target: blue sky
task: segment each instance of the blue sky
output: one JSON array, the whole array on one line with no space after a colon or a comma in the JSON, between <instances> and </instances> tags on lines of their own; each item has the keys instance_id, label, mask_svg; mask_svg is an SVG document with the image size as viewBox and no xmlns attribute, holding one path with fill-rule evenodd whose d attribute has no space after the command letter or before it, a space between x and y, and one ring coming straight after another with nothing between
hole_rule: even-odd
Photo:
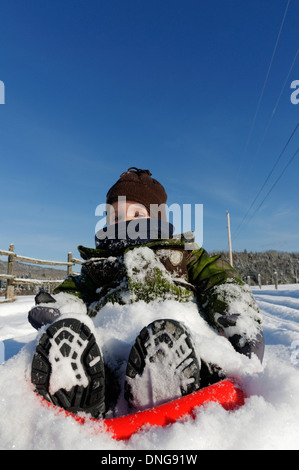
<instances>
[{"instance_id":1,"label":"blue sky","mask_svg":"<svg viewBox=\"0 0 299 470\"><path fill-rule=\"evenodd\" d=\"M299 120L299 106L291 103L291 82L299 79L299 54L290 72L299 44L298 22L299 4L296 0L213 0L26 0L1 1L0 6L1 19L0 38L0 79L5 85L5 104L0 106L0 249L6 249L13 242L17 253L37 258L65 260L69 250L78 257L77 244L94 245L95 208L104 201L107 190L129 166L149 169L168 191L168 204L204 204L204 246L208 251L228 249L226 211L230 212L233 250L257 251L275 249L285 251L299 251L299 155L292 161L259 210L255 211L298 147L299 129L294 135L253 207L248 211Z\"/></svg>"}]
</instances>

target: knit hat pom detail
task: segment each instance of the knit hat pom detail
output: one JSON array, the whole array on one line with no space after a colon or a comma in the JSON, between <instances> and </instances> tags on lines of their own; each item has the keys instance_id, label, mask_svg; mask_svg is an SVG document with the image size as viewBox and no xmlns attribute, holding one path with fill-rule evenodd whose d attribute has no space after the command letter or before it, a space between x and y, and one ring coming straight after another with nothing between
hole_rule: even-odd
<instances>
[{"instance_id":1,"label":"knit hat pom detail","mask_svg":"<svg viewBox=\"0 0 299 470\"><path fill-rule=\"evenodd\" d=\"M108 190L105 203L110 204L117 202L119 196L125 196L128 201L136 202L142 204L147 210L149 214L151 213L150 208L151 205L159 205L166 204L167 196L165 189L156 179L152 178L152 173L147 169L140 169L136 167L130 167L129 169L121 174L119 180Z\"/></svg>"}]
</instances>

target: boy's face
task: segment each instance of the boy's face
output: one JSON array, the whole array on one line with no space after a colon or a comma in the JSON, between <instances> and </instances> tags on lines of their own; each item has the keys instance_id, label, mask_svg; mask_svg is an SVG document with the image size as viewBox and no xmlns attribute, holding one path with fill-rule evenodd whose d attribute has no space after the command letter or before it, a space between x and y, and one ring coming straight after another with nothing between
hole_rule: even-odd
<instances>
[{"instance_id":1,"label":"boy's face","mask_svg":"<svg viewBox=\"0 0 299 470\"><path fill-rule=\"evenodd\" d=\"M120 200L111 204L107 209L107 225L111 225L119 222L128 221L133 219L142 218L150 218L149 214L147 210L143 205L133 201L124 201Z\"/></svg>"}]
</instances>

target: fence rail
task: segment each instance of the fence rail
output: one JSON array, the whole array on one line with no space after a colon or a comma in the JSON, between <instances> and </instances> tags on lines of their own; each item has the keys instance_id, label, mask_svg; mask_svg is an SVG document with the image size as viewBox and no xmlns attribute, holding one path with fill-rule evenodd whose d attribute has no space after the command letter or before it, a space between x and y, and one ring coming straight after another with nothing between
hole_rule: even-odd
<instances>
[{"instance_id":1,"label":"fence rail","mask_svg":"<svg viewBox=\"0 0 299 470\"><path fill-rule=\"evenodd\" d=\"M61 261L43 260L19 255L14 252L14 244L10 244L9 250L0 250L0 256L8 256L8 262L7 273L0 273L0 280L2 279L7 280L5 295L5 299L7 302L16 300L14 289L15 285L52 285L54 286L59 284L63 279L54 280L52 279L29 279L16 277L13 273L14 263L16 261L32 264L55 266L67 266L67 275L71 275L73 266L77 264L82 265L84 261L74 258L70 251L67 255L67 261ZM275 288L278 289L279 282L278 281L278 273L274 271L274 280ZM261 289L262 285L261 275L258 273L258 285ZM252 284L251 276L247 276L246 281L250 287Z\"/></svg>"},{"instance_id":2,"label":"fence rail","mask_svg":"<svg viewBox=\"0 0 299 470\"><path fill-rule=\"evenodd\" d=\"M279 285L278 274L279 273L275 272L273 274L275 289L277 290ZM258 285L261 290L262 287L262 279L260 274L259 273L257 277L258 279ZM249 274L246 278L246 282L250 287L252 284L251 275L250 277Z\"/></svg>"},{"instance_id":3,"label":"fence rail","mask_svg":"<svg viewBox=\"0 0 299 470\"><path fill-rule=\"evenodd\" d=\"M17 285L27 284L36 285L58 285L63 279L54 280L52 279L29 279L16 277L13 273L14 262L17 261L32 264L56 266L66 266L68 275L72 275L72 269L74 265L83 263L81 260L75 259L70 251L67 256L67 261L64 262L60 261L42 260L19 255L14 252L14 244L10 244L9 250L0 250L0 256L8 256L7 274L0 274L0 279L6 279L7 281L5 296L5 301L15 301L16 297L14 291L14 287Z\"/></svg>"}]
</instances>

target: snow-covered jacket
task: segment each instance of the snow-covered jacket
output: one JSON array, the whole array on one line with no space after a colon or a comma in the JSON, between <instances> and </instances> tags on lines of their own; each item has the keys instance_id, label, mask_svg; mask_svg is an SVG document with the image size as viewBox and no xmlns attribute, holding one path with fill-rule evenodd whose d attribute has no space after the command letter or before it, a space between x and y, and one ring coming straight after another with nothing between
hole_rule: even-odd
<instances>
[{"instance_id":1,"label":"snow-covered jacket","mask_svg":"<svg viewBox=\"0 0 299 470\"><path fill-rule=\"evenodd\" d=\"M248 286L243 283L238 273L219 255L211 257L203 248L188 245L184 236L152 241L133 245L114 243L103 247L99 243L96 249L79 246L79 251L84 261L80 275L69 275L54 291L54 295L62 292L71 294L81 299L86 305L88 315L92 317L99 314L101 309L109 302L123 304L141 301L149 302L160 300L175 299L179 302L197 302L199 312L213 328L226 337L238 352L250 356L254 352L262 362L264 350L264 342L258 306ZM37 327L38 320L38 307L34 307L29 315L29 321ZM56 317L59 313L51 304L51 308Z\"/></svg>"}]
</instances>

